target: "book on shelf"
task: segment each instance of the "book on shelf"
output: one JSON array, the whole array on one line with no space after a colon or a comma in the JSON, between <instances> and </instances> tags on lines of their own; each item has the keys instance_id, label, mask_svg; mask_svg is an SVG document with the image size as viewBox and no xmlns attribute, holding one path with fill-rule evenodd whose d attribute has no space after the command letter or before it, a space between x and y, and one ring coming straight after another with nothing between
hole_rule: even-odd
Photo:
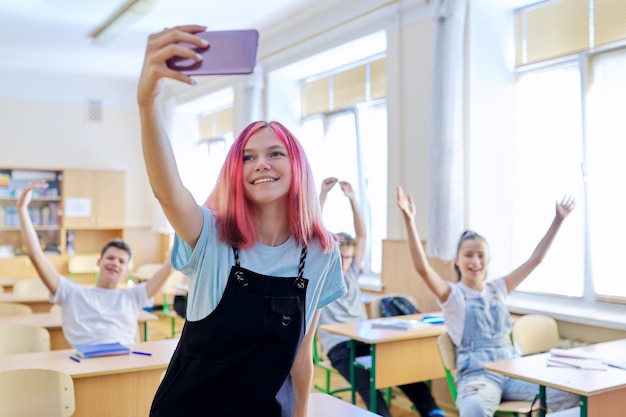
<instances>
[{"instance_id":1,"label":"book on shelf","mask_svg":"<svg viewBox=\"0 0 626 417\"><path fill-rule=\"evenodd\" d=\"M125 355L130 354L130 349L127 347L119 343L107 343L103 344L77 345L75 347L78 357L85 359L99 357L121 355Z\"/></svg>"},{"instance_id":2,"label":"book on shelf","mask_svg":"<svg viewBox=\"0 0 626 417\"><path fill-rule=\"evenodd\" d=\"M430 326L430 323L426 323L416 319L398 319L396 320L377 320L372 322L372 328L385 328L402 330L417 329Z\"/></svg>"}]
</instances>

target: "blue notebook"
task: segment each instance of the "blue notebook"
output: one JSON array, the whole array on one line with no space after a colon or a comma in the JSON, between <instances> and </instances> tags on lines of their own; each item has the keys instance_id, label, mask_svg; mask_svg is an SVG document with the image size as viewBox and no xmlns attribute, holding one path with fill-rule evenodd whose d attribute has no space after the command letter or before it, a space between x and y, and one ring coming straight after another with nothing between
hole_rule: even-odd
<instances>
[{"instance_id":1,"label":"blue notebook","mask_svg":"<svg viewBox=\"0 0 626 417\"><path fill-rule=\"evenodd\" d=\"M75 348L77 351L77 356L85 359L97 357L120 355L125 355L130 353L130 349L127 347L119 343L107 343L103 344L83 345L76 345Z\"/></svg>"}]
</instances>

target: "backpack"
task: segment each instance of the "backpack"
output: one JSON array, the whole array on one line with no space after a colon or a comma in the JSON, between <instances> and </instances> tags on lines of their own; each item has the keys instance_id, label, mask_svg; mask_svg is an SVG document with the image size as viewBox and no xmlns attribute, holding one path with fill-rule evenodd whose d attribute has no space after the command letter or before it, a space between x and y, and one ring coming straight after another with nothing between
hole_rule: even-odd
<instances>
[{"instance_id":1,"label":"backpack","mask_svg":"<svg viewBox=\"0 0 626 417\"><path fill-rule=\"evenodd\" d=\"M401 296L392 296L390 297L386 297L380 300L380 309L382 317L389 317L394 316L416 314L421 312L406 298Z\"/></svg>"}]
</instances>

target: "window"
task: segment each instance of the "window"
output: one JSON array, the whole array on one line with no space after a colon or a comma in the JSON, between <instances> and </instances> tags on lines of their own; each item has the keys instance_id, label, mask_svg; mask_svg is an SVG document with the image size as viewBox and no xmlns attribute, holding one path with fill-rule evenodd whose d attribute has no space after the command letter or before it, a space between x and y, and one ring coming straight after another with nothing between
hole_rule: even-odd
<instances>
[{"instance_id":1,"label":"window","mask_svg":"<svg viewBox=\"0 0 626 417\"><path fill-rule=\"evenodd\" d=\"M580 77L577 67L568 66L543 72L533 73L519 78L516 85L517 107L514 182L515 195L513 221L513 266L519 265L527 259L547 229L553 212L546 216L547 212L564 193L574 195L577 201L577 207L567 220L567 227L563 227L559 232L549 254L535 272L517 288L523 291L543 292L576 297L583 296L583 241L580 237L584 232L583 220L584 202L581 173L582 151Z\"/></svg>"},{"instance_id":2,"label":"window","mask_svg":"<svg viewBox=\"0 0 626 417\"><path fill-rule=\"evenodd\" d=\"M302 82L301 88L303 121L302 128L302 141L311 164L319 190L324 178L333 177L350 182L354 188L365 218L368 235L363 267L365 273L380 274L382 269L382 240L386 237L387 155L387 124L385 72L385 58L372 57L342 68L328 71L322 75L315 75ZM336 233L343 232L355 235L351 206L339 189L329 194L323 211L326 228Z\"/></svg>"},{"instance_id":3,"label":"window","mask_svg":"<svg viewBox=\"0 0 626 417\"><path fill-rule=\"evenodd\" d=\"M382 241L386 236L386 221L378 220L387 218L386 196L387 192L387 121L386 106L382 104L362 104L352 109L326 115L318 115L304 121L301 138L314 172L318 191L324 178L333 177L350 182L353 186L364 213L368 234L364 271L380 274L382 266ZM344 232L354 235L352 211L348 201L339 190L329 193L324 209L324 221L327 228L335 233Z\"/></svg>"},{"instance_id":4,"label":"window","mask_svg":"<svg viewBox=\"0 0 626 417\"><path fill-rule=\"evenodd\" d=\"M517 265L527 257L548 225L538 223L538 209L557 197L557 189L576 195L577 208L558 237L559 242L537 271L518 288L523 291L552 294L626 303L626 282L621 275L622 236L626 234L626 217L620 212L626 201L626 194L623 190L626 179L626 166L622 161L626 148L626 121L622 113L626 103L626 53L623 24L609 16L623 15L626 11L623 2L606 0L586 3L590 24L570 24L569 29L588 35L588 45L596 49L578 47L575 54L568 56L566 48L546 55L528 68L521 68L515 85L517 101L515 172L514 261ZM540 7L532 12L518 14L518 29L523 27L523 36L518 38L518 45L531 46L526 41L537 37L539 33L531 33L532 25L519 24L533 15L540 16L543 12ZM582 4L571 0L548 3L555 7Z\"/></svg>"}]
</instances>

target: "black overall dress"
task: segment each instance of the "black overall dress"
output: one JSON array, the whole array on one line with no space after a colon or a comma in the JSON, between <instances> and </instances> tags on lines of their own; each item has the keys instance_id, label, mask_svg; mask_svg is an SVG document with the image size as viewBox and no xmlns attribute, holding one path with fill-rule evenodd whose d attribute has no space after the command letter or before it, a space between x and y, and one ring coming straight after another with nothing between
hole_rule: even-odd
<instances>
[{"instance_id":1,"label":"black overall dress","mask_svg":"<svg viewBox=\"0 0 626 417\"><path fill-rule=\"evenodd\" d=\"M226 417L292 417L295 405L294 389L290 374L291 368L305 332L305 300L308 280L302 277L307 250L303 248L297 277L289 278L265 276L240 267L238 251L234 247L235 263L231 270L223 296L214 311L202 320L185 323L181 337L165 375L155 395L150 412L150 417L193 417L197 416Z\"/></svg>"}]
</instances>

